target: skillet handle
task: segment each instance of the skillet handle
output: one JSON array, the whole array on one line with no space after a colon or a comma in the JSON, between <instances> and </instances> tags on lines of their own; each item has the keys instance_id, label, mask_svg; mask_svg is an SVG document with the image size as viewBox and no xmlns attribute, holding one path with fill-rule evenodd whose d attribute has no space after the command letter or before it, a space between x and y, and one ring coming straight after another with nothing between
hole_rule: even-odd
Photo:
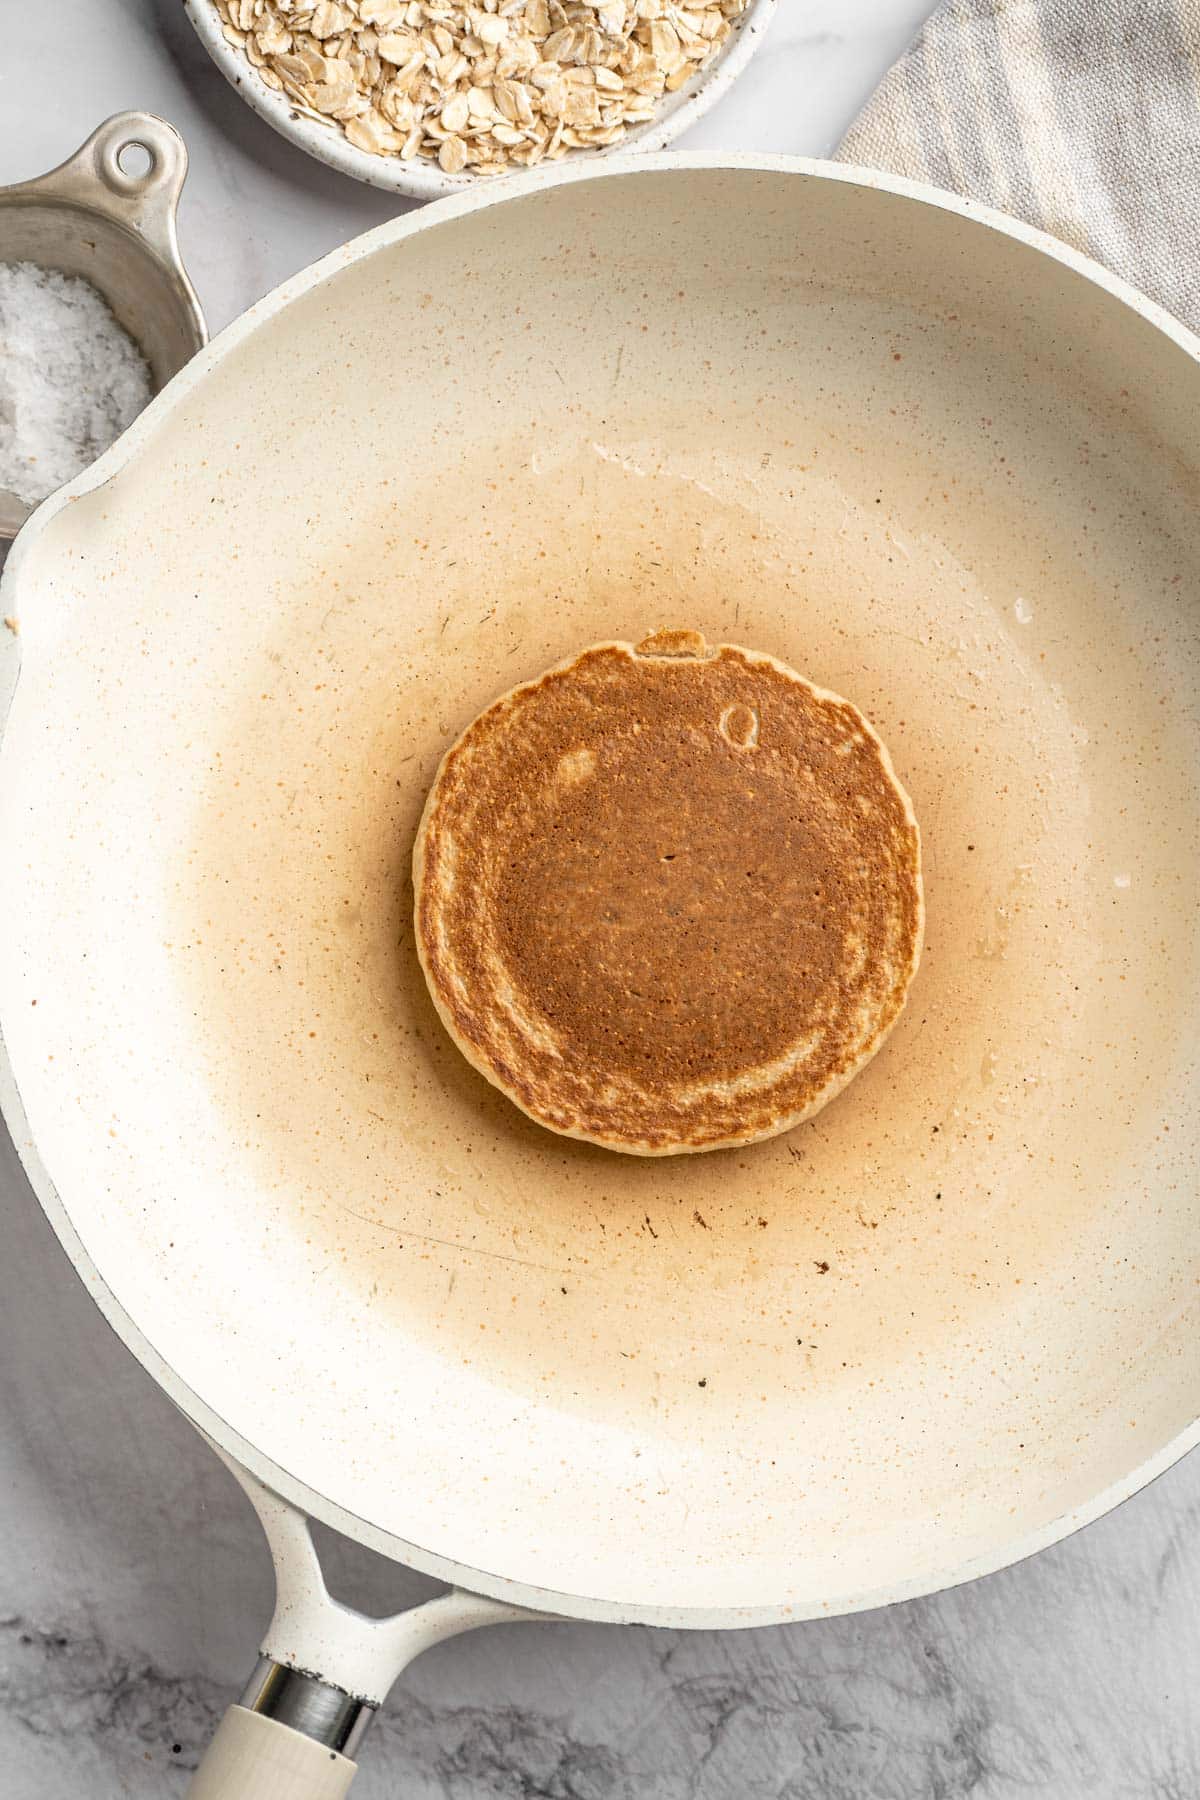
<instances>
[{"instance_id":1,"label":"skillet handle","mask_svg":"<svg viewBox=\"0 0 1200 1800\"><path fill-rule=\"evenodd\" d=\"M351 1757L396 1677L414 1657L445 1639L489 1624L532 1621L544 1615L488 1598L452 1590L396 1616L379 1618L362 1615L333 1599L327 1591L305 1514L265 1486L208 1439L253 1504L269 1542L276 1573L276 1608L260 1658L238 1705L230 1706L188 1790L187 1800L343 1800L358 1767Z\"/></svg>"},{"instance_id":2,"label":"skillet handle","mask_svg":"<svg viewBox=\"0 0 1200 1800\"><path fill-rule=\"evenodd\" d=\"M357 1769L356 1763L286 1725L236 1704L228 1708L188 1790L188 1800L344 1800Z\"/></svg>"}]
</instances>

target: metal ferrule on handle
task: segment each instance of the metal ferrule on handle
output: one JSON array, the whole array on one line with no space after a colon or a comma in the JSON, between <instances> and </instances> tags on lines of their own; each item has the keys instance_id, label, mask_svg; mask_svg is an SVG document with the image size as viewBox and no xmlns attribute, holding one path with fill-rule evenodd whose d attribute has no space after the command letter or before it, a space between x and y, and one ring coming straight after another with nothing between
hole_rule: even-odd
<instances>
[{"instance_id":1,"label":"metal ferrule on handle","mask_svg":"<svg viewBox=\"0 0 1200 1800\"><path fill-rule=\"evenodd\" d=\"M355 1762L276 1719L235 1704L227 1710L188 1791L188 1800L344 1800L357 1769Z\"/></svg>"},{"instance_id":2,"label":"metal ferrule on handle","mask_svg":"<svg viewBox=\"0 0 1200 1800\"><path fill-rule=\"evenodd\" d=\"M356 1772L355 1754L376 1708L332 1684L262 1656L239 1703L228 1710L193 1783L188 1800L343 1800Z\"/></svg>"},{"instance_id":3,"label":"metal ferrule on handle","mask_svg":"<svg viewBox=\"0 0 1200 1800\"><path fill-rule=\"evenodd\" d=\"M377 1708L316 1676L283 1665L264 1655L260 1659L239 1703L243 1709L278 1722L347 1758L353 1759Z\"/></svg>"}]
</instances>

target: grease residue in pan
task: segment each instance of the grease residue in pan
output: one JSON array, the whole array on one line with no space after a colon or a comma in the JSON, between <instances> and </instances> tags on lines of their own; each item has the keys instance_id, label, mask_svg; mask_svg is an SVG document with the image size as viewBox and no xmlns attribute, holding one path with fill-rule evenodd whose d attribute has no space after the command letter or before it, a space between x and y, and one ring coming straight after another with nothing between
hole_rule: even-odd
<instances>
[{"instance_id":1,"label":"grease residue in pan","mask_svg":"<svg viewBox=\"0 0 1200 1800\"><path fill-rule=\"evenodd\" d=\"M1139 527L1120 471L1000 388L986 359L958 371L953 399L929 386L929 344L896 341L914 372L847 405L853 377L839 370L838 405L732 426L721 448L698 445L687 420L629 421L605 440L496 443L384 509L286 612L211 776L185 906L208 923L190 964L215 1086L268 1184L356 1301L522 1396L607 1422L651 1419L669 1434L764 1424L788 1436L820 1410L853 1409L862 1433L970 1405L960 1381L939 1393L939 1368L995 1355L995 1333L1007 1340L1013 1415L988 1421L989 1459L1020 1461L1026 1435L1063 1426L1037 1409L1041 1356L1063 1354L1062 1317L1048 1335L1039 1309L1108 1282L1133 1245L1095 1239L1096 1189L1112 1190L1142 1147L1184 1023L1182 947L1172 925L1185 894L1181 819L1193 817L1179 722L1161 703L1195 631L1178 613L1178 543ZM645 1166L541 1133L470 1070L437 1026L412 949L408 866L413 830L441 750L491 695L589 641L675 622L771 651L862 705L889 743L923 823L929 941L905 1018L880 1057L828 1111L783 1140L716 1157Z\"/></svg>"},{"instance_id":2,"label":"grease residue in pan","mask_svg":"<svg viewBox=\"0 0 1200 1800\"><path fill-rule=\"evenodd\" d=\"M198 384L161 403L135 456L34 534L22 580L21 677L6 735L0 807L10 855L0 973L6 1043L38 1149L100 1274L184 1387L323 1508L394 1548L576 1597L582 1609L725 1619L864 1603L1001 1561L1162 1453L1198 1415L1194 848L1200 823L1193 364L1134 310L1033 249L931 205L807 173L672 169L545 189L359 246L222 348ZM438 755L494 693L591 641L671 622L763 648L858 703L882 732L922 820L927 865L928 947L904 1019L875 1062L811 1125L749 1151L647 1166L546 1136L473 1074L436 1026L407 937L410 838ZM630 182L647 228L630 240Z\"/></svg>"}]
</instances>

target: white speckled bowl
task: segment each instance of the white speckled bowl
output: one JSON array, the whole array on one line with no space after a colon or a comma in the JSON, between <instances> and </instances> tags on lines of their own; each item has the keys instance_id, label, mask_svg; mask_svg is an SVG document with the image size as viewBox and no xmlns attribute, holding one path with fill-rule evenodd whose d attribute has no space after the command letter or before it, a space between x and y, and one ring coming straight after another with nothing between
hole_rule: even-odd
<instances>
[{"instance_id":1,"label":"white speckled bowl","mask_svg":"<svg viewBox=\"0 0 1200 1800\"><path fill-rule=\"evenodd\" d=\"M375 187L421 200L434 199L494 182L497 177L473 174L447 175L432 161L411 162L359 150L349 142L335 124L323 125L301 115L287 95L268 87L243 53L225 39L213 0L184 0L184 9L213 60L243 99L281 135L333 169ZM721 54L678 92L666 96L651 120L629 131L622 141L603 150L571 152L564 162L587 162L616 153L663 150L699 119L735 81L765 37L778 0L750 0Z\"/></svg>"}]
</instances>

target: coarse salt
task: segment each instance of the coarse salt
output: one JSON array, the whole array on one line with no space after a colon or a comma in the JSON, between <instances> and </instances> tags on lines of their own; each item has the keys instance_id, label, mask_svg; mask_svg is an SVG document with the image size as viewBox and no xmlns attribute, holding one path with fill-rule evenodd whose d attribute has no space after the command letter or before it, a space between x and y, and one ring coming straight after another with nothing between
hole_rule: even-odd
<instances>
[{"instance_id":1,"label":"coarse salt","mask_svg":"<svg viewBox=\"0 0 1200 1800\"><path fill-rule=\"evenodd\" d=\"M108 447L147 404L153 391L149 368L139 349L117 322L101 294L86 280L22 262L0 264L0 485L31 506L82 471Z\"/></svg>"}]
</instances>

